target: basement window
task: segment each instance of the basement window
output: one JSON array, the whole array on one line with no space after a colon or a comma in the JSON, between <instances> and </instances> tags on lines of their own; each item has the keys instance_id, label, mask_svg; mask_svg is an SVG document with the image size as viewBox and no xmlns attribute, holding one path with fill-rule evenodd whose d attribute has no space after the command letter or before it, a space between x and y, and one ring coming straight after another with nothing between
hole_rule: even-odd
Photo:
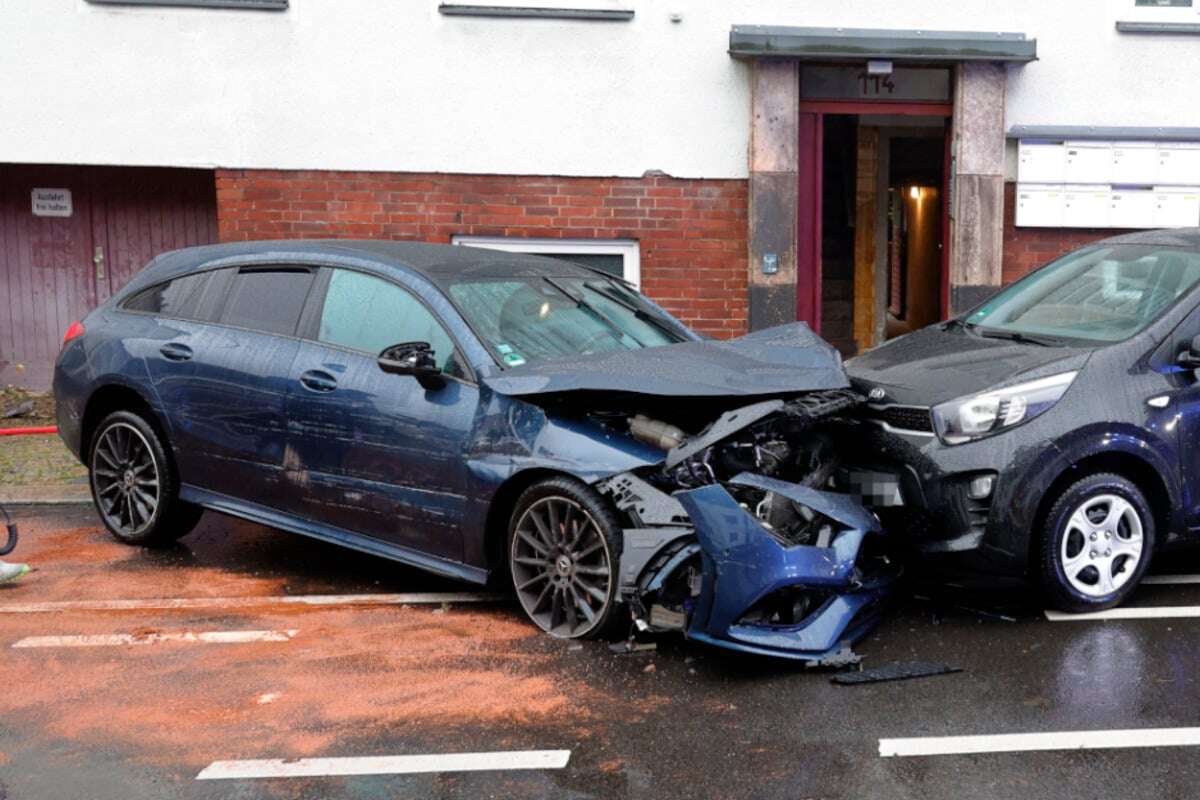
<instances>
[{"instance_id":1,"label":"basement window","mask_svg":"<svg viewBox=\"0 0 1200 800\"><path fill-rule=\"evenodd\" d=\"M546 239L472 236L460 235L452 237L452 244L543 256L579 263L598 269L623 279L636 287L640 286L640 254L639 243L635 240Z\"/></svg>"}]
</instances>

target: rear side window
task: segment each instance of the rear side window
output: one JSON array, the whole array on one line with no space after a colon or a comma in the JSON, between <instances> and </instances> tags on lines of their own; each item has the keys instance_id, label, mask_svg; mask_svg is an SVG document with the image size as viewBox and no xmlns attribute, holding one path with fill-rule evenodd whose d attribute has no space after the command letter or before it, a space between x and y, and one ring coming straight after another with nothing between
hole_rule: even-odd
<instances>
[{"instance_id":1,"label":"rear side window","mask_svg":"<svg viewBox=\"0 0 1200 800\"><path fill-rule=\"evenodd\" d=\"M370 275L336 268L332 273L323 306L318 333L319 341L377 355L390 345L421 340L430 344L438 367L448 374L461 378L465 372L457 362L452 340L440 322L413 294L391 282Z\"/></svg>"},{"instance_id":2,"label":"rear side window","mask_svg":"<svg viewBox=\"0 0 1200 800\"><path fill-rule=\"evenodd\" d=\"M122 307L128 310L156 314L183 319L196 319L212 274L208 272L184 276L139 292L125 302Z\"/></svg>"},{"instance_id":3,"label":"rear side window","mask_svg":"<svg viewBox=\"0 0 1200 800\"><path fill-rule=\"evenodd\" d=\"M314 277L312 270L298 268L241 270L233 279L219 322L269 333L294 335Z\"/></svg>"}]
</instances>

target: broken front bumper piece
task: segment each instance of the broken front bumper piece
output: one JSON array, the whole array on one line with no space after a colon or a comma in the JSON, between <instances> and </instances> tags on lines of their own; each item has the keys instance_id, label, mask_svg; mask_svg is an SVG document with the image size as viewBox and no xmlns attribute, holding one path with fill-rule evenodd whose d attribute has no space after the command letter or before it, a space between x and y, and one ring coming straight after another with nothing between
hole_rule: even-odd
<instances>
[{"instance_id":1,"label":"broken front bumper piece","mask_svg":"<svg viewBox=\"0 0 1200 800\"><path fill-rule=\"evenodd\" d=\"M683 627L687 637L734 650L820 663L835 660L843 648L866 634L882 614L883 602L900 570L884 556L864 552L868 539L881 535L878 520L853 498L743 472L729 483L765 490L805 506L833 521L836 529L816 545L787 544L717 484L678 492L673 495L689 516L694 537L668 536L658 528L658 557L637 560L646 565L637 582L635 609L649 609L647 628ZM660 599L677 572L690 566L697 574L692 574L693 592L672 626L672 612L664 608ZM769 607L788 606L786 614L770 613Z\"/></svg>"}]
</instances>

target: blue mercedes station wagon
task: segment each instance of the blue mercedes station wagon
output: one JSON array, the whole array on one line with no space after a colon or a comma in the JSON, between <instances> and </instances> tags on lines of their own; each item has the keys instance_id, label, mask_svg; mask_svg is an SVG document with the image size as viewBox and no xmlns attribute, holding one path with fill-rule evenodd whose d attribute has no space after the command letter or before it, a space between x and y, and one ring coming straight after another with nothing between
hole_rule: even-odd
<instances>
[{"instance_id":1,"label":"blue mercedes station wagon","mask_svg":"<svg viewBox=\"0 0 1200 800\"><path fill-rule=\"evenodd\" d=\"M158 257L115 296L68 330L53 379L60 435L88 467L94 502L107 529L121 541L142 546L170 542L190 531L207 508L475 583L510 583L527 617L552 636L581 637L628 630L682 631L690 638L740 650L826 662L871 626L897 573L875 515L852 496L827 491L837 449L829 427L860 404L836 352L799 323L720 342L704 341L628 284L600 270L558 260L461 247L395 242L281 241L217 245L170 252Z\"/></svg>"}]
</instances>

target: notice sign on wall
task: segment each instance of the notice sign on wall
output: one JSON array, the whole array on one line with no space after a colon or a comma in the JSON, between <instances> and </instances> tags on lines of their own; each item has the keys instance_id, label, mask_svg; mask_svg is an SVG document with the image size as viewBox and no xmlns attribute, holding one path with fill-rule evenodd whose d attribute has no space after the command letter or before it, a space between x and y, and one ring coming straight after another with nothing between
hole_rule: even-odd
<instances>
[{"instance_id":1,"label":"notice sign on wall","mask_svg":"<svg viewBox=\"0 0 1200 800\"><path fill-rule=\"evenodd\" d=\"M32 211L35 216L50 217L71 217L73 212L71 191L67 189L53 188L33 188L32 193Z\"/></svg>"}]
</instances>

